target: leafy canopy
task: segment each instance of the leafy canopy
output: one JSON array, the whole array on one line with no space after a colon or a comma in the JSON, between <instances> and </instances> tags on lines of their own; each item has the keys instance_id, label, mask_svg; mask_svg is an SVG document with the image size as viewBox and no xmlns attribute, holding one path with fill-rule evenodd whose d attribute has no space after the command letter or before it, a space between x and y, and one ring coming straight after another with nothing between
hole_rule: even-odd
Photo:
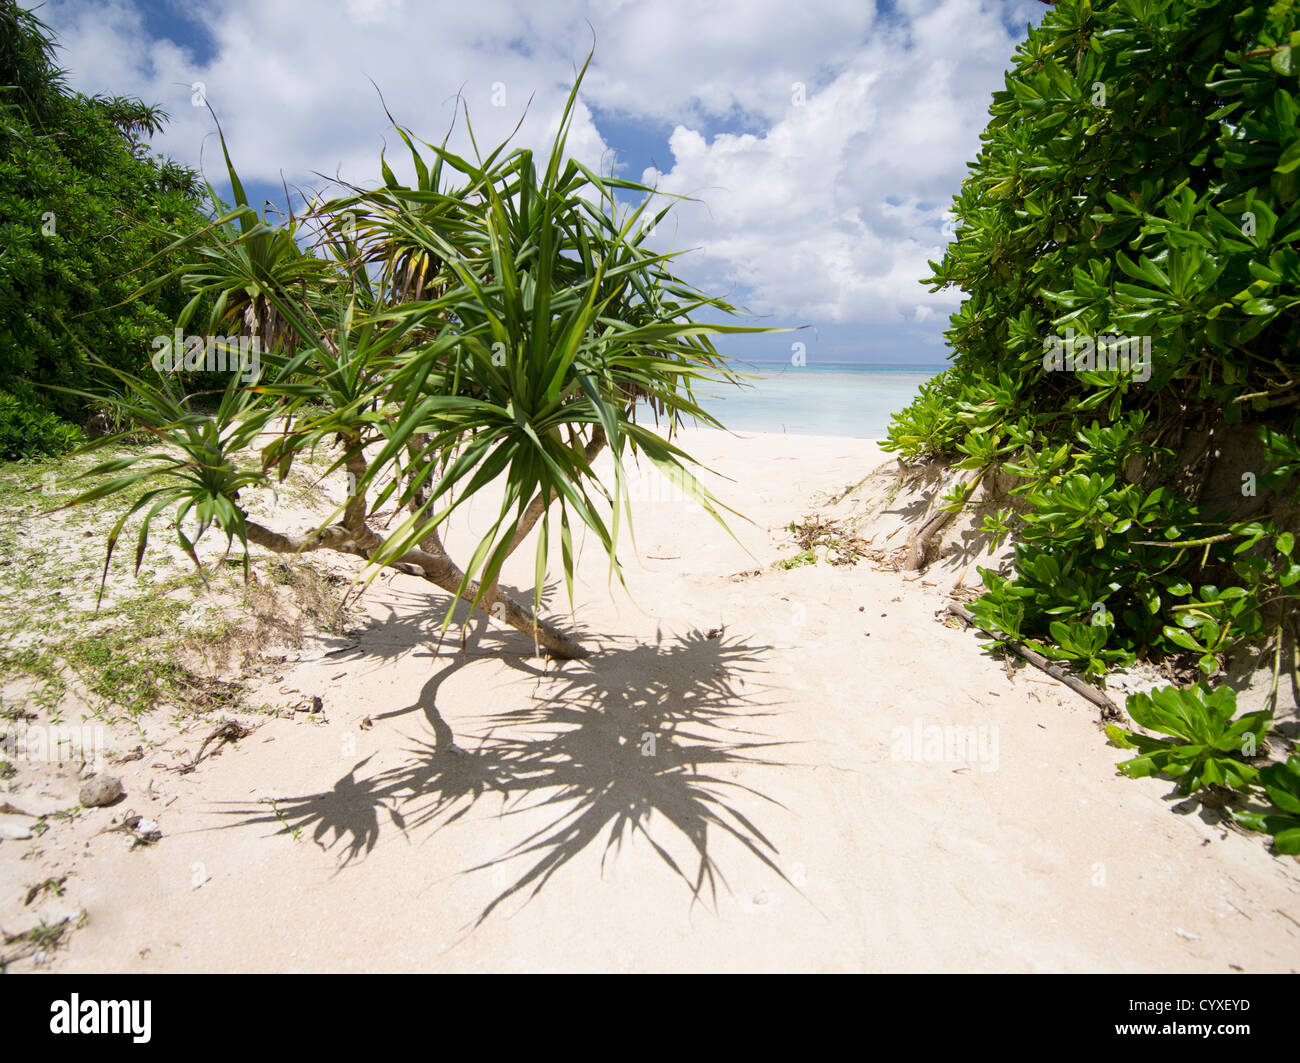
<instances>
[{"instance_id":1,"label":"leafy canopy","mask_svg":"<svg viewBox=\"0 0 1300 1063\"><path fill-rule=\"evenodd\" d=\"M87 97L67 90L54 58L54 44L46 25L12 0L0 0L0 353L0 392L14 396L14 403L0 403L0 437L7 437L2 458L57 447L68 435L48 426L32 435L32 425L49 425L48 411L76 420L83 412L80 398L58 388L84 389L102 380L93 362L147 374L151 337L169 330L183 303L179 281L162 286L146 298L122 306L140 282L131 273L153 258L166 243L157 226L190 233L205 223L199 184L193 171L148 153L144 138L159 130L167 115L134 99Z\"/></svg>"},{"instance_id":2,"label":"leafy canopy","mask_svg":"<svg viewBox=\"0 0 1300 1063\"><path fill-rule=\"evenodd\" d=\"M954 201L956 235L928 283L964 294L946 335L957 356L893 421L887 445L909 458L942 458L973 469L994 465L1013 475L1018 506L985 522L989 535L1016 539L1011 573L985 572L986 595L972 608L981 622L1096 672L1143 655L1183 657L1213 675L1232 646L1280 629L1300 587L1300 567L1292 557L1300 390L1300 90L1300 12L1292 1L1246 4L1225 0L1061 0L1018 49L1004 89L995 93L980 152Z\"/></svg>"}]
</instances>

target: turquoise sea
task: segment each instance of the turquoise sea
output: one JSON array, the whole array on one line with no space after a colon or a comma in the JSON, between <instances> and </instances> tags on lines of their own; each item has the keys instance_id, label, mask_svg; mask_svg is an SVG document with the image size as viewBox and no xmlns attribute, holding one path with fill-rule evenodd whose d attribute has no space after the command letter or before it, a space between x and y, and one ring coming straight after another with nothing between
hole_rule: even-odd
<instances>
[{"instance_id":1,"label":"turquoise sea","mask_svg":"<svg viewBox=\"0 0 1300 1063\"><path fill-rule=\"evenodd\" d=\"M737 366L738 370L755 379L746 380L747 388L713 385L702 397L701 406L733 431L880 438L886 436L891 414L908 406L922 383L944 369L945 365L899 366L839 364L796 367L785 363L751 363L752 368Z\"/></svg>"}]
</instances>

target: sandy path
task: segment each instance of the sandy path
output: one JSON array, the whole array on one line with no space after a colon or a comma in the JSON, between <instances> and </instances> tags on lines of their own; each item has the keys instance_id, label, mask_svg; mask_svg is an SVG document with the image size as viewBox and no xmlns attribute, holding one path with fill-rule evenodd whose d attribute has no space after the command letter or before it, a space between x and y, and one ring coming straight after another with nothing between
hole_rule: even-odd
<instances>
[{"instance_id":1,"label":"sandy path","mask_svg":"<svg viewBox=\"0 0 1300 1063\"><path fill-rule=\"evenodd\" d=\"M90 920L53 959L53 970L507 970L1004 970L1291 970L1300 965L1300 903L1295 862L1272 859L1260 839L1229 834L1171 810L1166 782L1116 778L1121 752L1106 746L1089 705L1040 676L1008 675L969 635L935 622L947 584L929 587L865 565L771 570L782 528L815 496L856 482L882 459L869 441L691 433L688 449L732 479L723 496L756 522L737 531L757 562L698 510L671 496L637 502L639 562L629 561L627 579L637 605L606 585L604 561L584 549L577 615L603 648L590 662L543 666L522 635L476 624L463 655L455 633L435 656L429 634L437 620L420 584L403 576L377 583L368 598L375 622L356 647L285 673L283 684L324 698L324 721L276 720L183 777L131 763L121 771L136 808L155 814L166 835L157 845L128 853L119 834L92 837L76 888ZM984 736L971 757L948 762L935 747L901 760L900 736L946 724ZM469 755L435 751L436 732L447 726Z\"/></svg>"}]
</instances>

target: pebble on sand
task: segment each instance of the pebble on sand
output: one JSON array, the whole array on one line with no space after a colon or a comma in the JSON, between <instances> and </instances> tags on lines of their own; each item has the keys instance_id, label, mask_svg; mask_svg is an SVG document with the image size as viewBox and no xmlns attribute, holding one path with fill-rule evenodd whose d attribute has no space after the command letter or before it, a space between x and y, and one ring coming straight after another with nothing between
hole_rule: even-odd
<instances>
[{"instance_id":1,"label":"pebble on sand","mask_svg":"<svg viewBox=\"0 0 1300 1063\"><path fill-rule=\"evenodd\" d=\"M120 780L114 776L101 775L88 780L81 788L79 794L79 803L84 807L98 807L110 805L124 794L124 789Z\"/></svg>"}]
</instances>

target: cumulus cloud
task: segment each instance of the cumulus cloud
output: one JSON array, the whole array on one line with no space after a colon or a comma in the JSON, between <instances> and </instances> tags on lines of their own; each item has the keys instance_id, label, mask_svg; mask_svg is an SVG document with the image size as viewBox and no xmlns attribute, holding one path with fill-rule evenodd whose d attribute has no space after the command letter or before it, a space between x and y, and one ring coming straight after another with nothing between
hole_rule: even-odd
<instances>
[{"instance_id":1,"label":"cumulus cloud","mask_svg":"<svg viewBox=\"0 0 1300 1063\"><path fill-rule=\"evenodd\" d=\"M951 234L950 201L977 149L991 92L1000 85L1013 40L1001 23L1001 12L962 0L948 0L916 11L910 21L878 26L827 85L791 102L763 135L719 135L708 141L684 124L676 127L669 142L674 162L667 173L646 172L643 179L666 192L695 196L699 202L682 205L676 240L698 245L715 284L730 284L749 292L752 309L772 315L838 323L924 321L956 303L953 293L930 294L917 281L930 273L927 260L938 259Z\"/></svg>"},{"instance_id":2,"label":"cumulus cloud","mask_svg":"<svg viewBox=\"0 0 1300 1063\"><path fill-rule=\"evenodd\" d=\"M210 115L190 102L198 82L222 122L236 165L245 179L319 187L318 173L373 185L383 144L394 169L405 173L404 148L387 123L372 77L394 117L428 140L439 141L453 119L458 94L468 103L480 146L506 137L529 105L516 143L543 150L553 133L571 77L595 38L596 54L574 121L568 151L593 168L608 166L610 148L595 116L608 115L655 130L671 125L664 171L644 175L663 191L693 195L655 239L699 251L683 259L683 272L764 314L813 323L918 323L945 316L952 297L929 294L918 282L948 239L945 212L977 146L990 94L999 84L1015 41L1042 6L1025 0L896 0L885 8L863 0L823 0L803 9L784 0L590 0L573 6L490 0L455 6L402 0L344 0L308 5L245 0L174 0L173 9L204 28L212 47L202 52L153 36L139 7L127 0L51 0L39 13L57 32L72 84L84 91L136 95L167 108L173 121L155 146L180 159L221 177ZM462 122L452 142L457 151L470 150Z\"/></svg>"}]
</instances>

